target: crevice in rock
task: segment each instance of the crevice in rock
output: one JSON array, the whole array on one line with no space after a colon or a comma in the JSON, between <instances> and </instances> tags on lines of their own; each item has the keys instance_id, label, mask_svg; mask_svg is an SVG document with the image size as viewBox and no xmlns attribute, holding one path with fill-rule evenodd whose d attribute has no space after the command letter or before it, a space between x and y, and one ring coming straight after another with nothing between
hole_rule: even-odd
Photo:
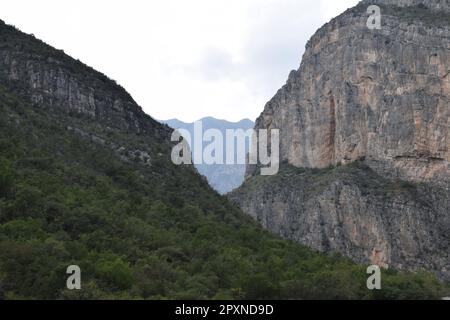
<instances>
[{"instance_id":1,"label":"crevice in rock","mask_svg":"<svg viewBox=\"0 0 450 320\"><path fill-rule=\"evenodd\" d=\"M329 144L330 160L332 163L335 159L335 149L336 129L336 106L335 102L334 97L330 91L329 95L330 107L330 113Z\"/></svg>"}]
</instances>

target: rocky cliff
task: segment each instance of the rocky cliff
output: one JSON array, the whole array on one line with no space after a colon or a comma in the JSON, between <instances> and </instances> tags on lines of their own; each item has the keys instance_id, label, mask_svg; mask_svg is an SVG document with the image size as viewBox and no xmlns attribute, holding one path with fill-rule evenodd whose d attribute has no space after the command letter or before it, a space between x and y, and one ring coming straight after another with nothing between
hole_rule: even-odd
<instances>
[{"instance_id":1,"label":"rocky cliff","mask_svg":"<svg viewBox=\"0 0 450 320\"><path fill-rule=\"evenodd\" d=\"M280 161L286 165L301 168L326 168L361 161L367 169L344 180L342 175L334 174L321 181L321 188L313 188L318 183L313 174L306 176L290 172L296 178L292 181L282 173L256 188L258 166L247 166L247 183L231 196L245 211L261 221L270 230L323 251L338 251L358 261L409 269L428 268L450 279L449 253L450 215L449 205L450 149L450 24L449 3L445 1L396 1L380 0L362 2L322 27L308 42L299 70L292 71L287 82L268 103L256 123L256 129L280 129ZM377 3L381 9L381 29L370 30L367 26L367 7ZM386 179L395 185L400 179L411 182L414 191L397 194L381 182ZM368 174L373 175L374 186L364 189L360 184L369 179ZM376 190L385 188L387 197L378 198Z\"/></svg>"},{"instance_id":2,"label":"rocky cliff","mask_svg":"<svg viewBox=\"0 0 450 320\"><path fill-rule=\"evenodd\" d=\"M132 161L141 163L148 166L154 161L164 160L169 161L171 148L170 137L172 130L167 126L162 125L148 115L144 113L142 109L122 87L108 77L77 60L72 59L61 50L57 50L37 39L32 35L25 34L0 20L0 85L36 108L53 115L56 121L66 126L66 130L86 140L109 148L124 161ZM124 133L139 136L144 143L131 143L126 139L121 140L116 137Z\"/></svg>"},{"instance_id":3,"label":"rocky cliff","mask_svg":"<svg viewBox=\"0 0 450 320\"><path fill-rule=\"evenodd\" d=\"M388 171L392 174L414 180L440 179L449 174L450 149L450 111L448 106L450 94L450 32L449 15L423 7L398 7L380 4L382 11L382 28L378 30L369 30L366 25L368 16L366 10L368 5L364 2L322 27L309 41L299 70L292 72L286 84L266 106L264 111L257 121L256 128L279 128L281 136L281 160L286 160L294 166L324 168L330 165L345 164L365 157L379 171ZM382 3L390 3L394 1L378 1Z\"/></svg>"},{"instance_id":4,"label":"rocky cliff","mask_svg":"<svg viewBox=\"0 0 450 320\"><path fill-rule=\"evenodd\" d=\"M146 114L142 110L125 90L112 80L82 63L71 58L62 51L54 49L31 35L22 33L0 20L0 84L20 95L35 106L82 117L122 130L126 130L140 134L147 133L167 138L171 130L162 126Z\"/></svg>"},{"instance_id":5,"label":"rocky cliff","mask_svg":"<svg viewBox=\"0 0 450 320\"><path fill-rule=\"evenodd\" d=\"M306 169L283 165L278 176L268 177L259 176L249 178L241 188L230 195L231 199L266 228L283 237L294 240L322 252L338 252L351 258L358 263L374 264L387 268L392 267L402 270L432 270L444 279L450 280L450 214L450 188L421 183L413 184L398 180L391 180L379 175L361 161L345 166L323 169Z\"/></svg>"}]
</instances>

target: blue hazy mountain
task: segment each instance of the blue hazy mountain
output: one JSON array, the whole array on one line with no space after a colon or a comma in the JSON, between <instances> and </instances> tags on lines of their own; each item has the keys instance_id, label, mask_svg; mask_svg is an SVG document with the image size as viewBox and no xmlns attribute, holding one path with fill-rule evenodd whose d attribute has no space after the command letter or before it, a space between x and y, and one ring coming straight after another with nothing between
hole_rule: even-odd
<instances>
[{"instance_id":1,"label":"blue hazy mountain","mask_svg":"<svg viewBox=\"0 0 450 320\"><path fill-rule=\"evenodd\" d=\"M194 165L200 173L206 177L210 185L221 194L227 193L238 187L243 183L245 174L245 164L239 164L228 165L224 164L214 164L212 165L202 164ZM254 128L254 122L248 119L244 119L238 122L232 122L211 117L206 117L198 120L202 122L203 131L210 129L218 129L225 138L226 134L226 130L229 129L235 130L240 129L246 130ZM159 121L175 129L184 129L190 132L192 139L194 139L194 123L189 123L181 121L177 119L169 119L171 120ZM245 152L248 153L248 143L245 147ZM224 142L224 154L226 154L226 145ZM192 145L192 152L195 152ZM236 150L234 150L234 154L236 154Z\"/></svg>"}]
</instances>

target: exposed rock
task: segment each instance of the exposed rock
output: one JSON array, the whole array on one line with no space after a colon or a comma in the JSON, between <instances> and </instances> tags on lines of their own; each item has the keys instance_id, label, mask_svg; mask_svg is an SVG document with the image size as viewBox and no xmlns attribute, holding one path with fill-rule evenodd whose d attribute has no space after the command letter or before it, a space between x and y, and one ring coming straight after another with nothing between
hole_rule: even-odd
<instances>
[{"instance_id":1,"label":"exposed rock","mask_svg":"<svg viewBox=\"0 0 450 320\"><path fill-rule=\"evenodd\" d=\"M419 18L429 10L420 9L413 24L399 17L401 13L410 13L407 8L382 7L382 30L369 30L366 25L367 20L366 5L361 4L322 27L309 41L299 70L291 72L287 83L266 106L264 111L257 121L256 128L279 128L281 137L281 161L286 160L294 166L324 168L330 165L343 164L363 158L374 164L373 169L379 168L405 178L415 180L442 179L450 174L450 111L449 107L450 87L450 24L440 25L425 25Z\"/></svg>"},{"instance_id":2,"label":"exposed rock","mask_svg":"<svg viewBox=\"0 0 450 320\"><path fill-rule=\"evenodd\" d=\"M0 20L0 84L10 89L38 107L52 108L56 112L63 112L88 118L121 130L126 130L140 134L150 133L154 136L165 138L170 137L171 130L167 127L161 125L143 112L142 110L125 90L107 77L78 61L71 59L61 51L58 51L29 35L24 34Z\"/></svg>"},{"instance_id":3,"label":"exposed rock","mask_svg":"<svg viewBox=\"0 0 450 320\"><path fill-rule=\"evenodd\" d=\"M256 123L256 129L280 129L280 161L286 165L305 168L324 168L362 161L369 167L355 175L331 174L324 180L321 174L292 172L260 180L258 166L247 166L247 182L230 196L243 210L257 219L269 230L322 251L337 251L357 261L377 264L387 267L416 270L423 268L434 271L445 279L450 279L450 182L450 7L448 1L396 1L381 0L377 1L364 1L322 27L308 42L299 70L292 71L286 84L266 106ZM383 27L379 30L369 30L367 8L369 4L380 4ZM389 187L399 179L421 183L407 192L399 193ZM377 186L361 187L370 180ZM379 189L383 190L383 196L379 197Z\"/></svg>"},{"instance_id":4,"label":"exposed rock","mask_svg":"<svg viewBox=\"0 0 450 320\"><path fill-rule=\"evenodd\" d=\"M100 137L85 131L85 130L68 126L67 130L72 132L84 139L90 142L104 146L108 147L118 155L119 159L126 162L136 162L142 165L147 166L151 166L151 156L148 152L140 150L128 150L122 146L118 147L116 143L106 140Z\"/></svg>"},{"instance_id":5,"label":"exposed rock","mask_svg":"<svg viewBox=\"0 0 450 320\"><path fill-rule=\"evenodd\" d=\"M277 176L269 177L252 177L238 190L228 196L247 213L261 223L264 227L281 236L301 243L322 252L338 252L351 258L358 263L375 264L386 268L391 267L402 270L431 270L444 279L450 280L450 187L434 186L423 183L418 185L385 179L364 165L351 165L331 169L316 170L306 169L283 168Z\"/></svg>"}]
</instances>

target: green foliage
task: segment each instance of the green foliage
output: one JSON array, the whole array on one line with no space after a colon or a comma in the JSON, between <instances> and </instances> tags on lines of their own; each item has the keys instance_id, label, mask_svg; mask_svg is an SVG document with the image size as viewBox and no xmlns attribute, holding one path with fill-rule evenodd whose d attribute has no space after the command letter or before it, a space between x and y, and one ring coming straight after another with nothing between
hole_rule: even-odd
<instances>
[{"instance_id":1,"label":"green foliage","mask_svg":"<svg viewBox=\"0 0 450 320\"><path fill-rule=\"evenodd\" d=\"M63 117L26 106L19 98L6 93L0 86L0 182L0 296L9 299L241 299L360 299L437 298L444 295L447 289L430 274L400 274L391 271L383 275L383 291L373 292L367 290L365 268L340 257L319 254L295 243L281 240L262 229L225 199L211 190L200 176L190 168L174 167L169 160L170 146L161 141L115 130L104 132L89 121ZM71 131L66 130L66 121L116 143L148 151L153 161L150 167L120 160L110 148L84 140ZM78 264L82 271L82 291L65 290L67 265ZM330 168L326 172L331 175L340 168Z\"/></svg>"},{"instance_id":2,"label":"green foliage","mask_svg":"<svg viewBox=\"0 0 450 320\"><path fill-rule=\"evenodd\" d=\"M107 256L98 260L95 267L96 271L100 278L107 282L107 284L109 287L121 289L128 289L132 286L133 280L132 270L127 262L120 257L112 255L107 255Z\"/></svg>"},{"instance_id":3,"label":"green foliage","mask_svg":"<svg viewBox=\"0 0 450 320\"><path fill-rule=\"evenodd\" d=\"M435 10L431 10L422 4L416 6L404 7L403 8L392 6L385 6L382 8L383 12L396 16L410 24L415 24L419 23L431 26L446 26L450 25L450 16L447 12Z\"/></svg>"},{"instance_id":4,"label":"green foliage","mask_svg":"<svg viewBox=\"0 0 450 320\"><path fill-rule=\"evenodd\" d=\"M13 177L11 167L9 161L1 157L0 158L0 198L6 197L10 194L13 184Z\"/></svg>"},{"instance_id":5,"label":"green foliage","mask_svg":"<svg viewBox=\"0 0 450 320\"><path fill-rule=\"evenodd\" d=\"M413 6L402 7L394 5L390 5L376 4L381 8L381 13L385 19L389 16L393 16L398 20L407 22L408 24L421 25L435 27L444 27L450 25L450 14L442 10L432 10L428 8L423 4L420 4ZM368 4L361 1L358 5L348 10L355 15L361 16L362 15L367 16L367 10Z\"/></svg>"}]
</instances>

